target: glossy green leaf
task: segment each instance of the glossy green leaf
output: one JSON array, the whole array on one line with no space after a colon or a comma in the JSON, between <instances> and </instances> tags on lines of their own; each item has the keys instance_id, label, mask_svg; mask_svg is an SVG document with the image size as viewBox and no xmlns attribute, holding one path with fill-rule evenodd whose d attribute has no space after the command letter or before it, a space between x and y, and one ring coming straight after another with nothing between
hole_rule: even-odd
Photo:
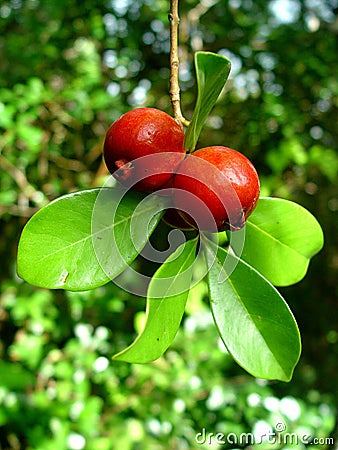
<instances>
[{"instance_id":1,"label":"glossy green leaf","mask_svg":"<svg viewBox=\"0 0 338 450\"><path fill-rule=\"evenodd\" d=\"M261 198L255 210L248 220L246 227L246 238L241 258L253 266L273 284L277 286L285 286L293 284L301 280L306 274L311 257L320 251L323 245L323 232L317 220L308 210L294 202L277 198Z\"/></svg>"},{"instance_id":2,"label":"glossy green leaf","mask_svg":"<svg viewBox=\"0 0 338 450\"><path fill-rule=\"evenodd\" d=\"M210 269L208 273L208 281L212 313L219 333L227 349L240 366L254 376L260 378L287 381L291 379L294 368L298 361L301 349L300 337L296 322L289 308L279 293L260 273L243 261L225 251L221 248L215 249L214 245L206 244L206 256ZM237 266L228 277L227 268L229 260L233 266L233 259L237 260Z\"/></svg>"},{"instance_id":3,"label":"glossy green leaf","mask_svg":"<svg viewBox=\"0 0 338 450\"><path fill-rule=\"evenodd\" d=\"M195 57L195 66L197 81L198 92L197 99L193 115L185 136L185 147L187 151L194 151L201 131L205 121L216 102L226 82L230 72L231 64L229 60L223 56L209 52L196 52Z\"/></svg>"},{"instance_id":4,"label":"glossy green leaf","mask_svg":"<svg viewBox=\"0 0 338 450\"><path fill-rule=\"evenodd\" d=\"M144 196L140 193L130 192L123 196L118 189L105 188L81 191L61 197L44 207L33 216L26 225L21 236L18 249L17 268L19 276L34 285L51 289L61 288L74 291L88 290L105 284L122 272L135 258L145 244L161 217L159 213L162 202L167 200L157 196L150 196L143 200Z\"/></svg>"},{"instance_id":5,"label":"glossy green leaf","mask_svg":"<svg viewBox=\"0 0 338 450\"><path fill-rule=\"evenodd\" d=\"M177 248L160 267L156 272L149 284L146 311L146 322L143 331L129 347L114 356L113 359L134 363L145 363L150 362L159 358L172 342L179 328L185 308L190 286L192 275L193 265L195 258L197 239L193 239L186 242Z\"/></svg>"}]
</instances>

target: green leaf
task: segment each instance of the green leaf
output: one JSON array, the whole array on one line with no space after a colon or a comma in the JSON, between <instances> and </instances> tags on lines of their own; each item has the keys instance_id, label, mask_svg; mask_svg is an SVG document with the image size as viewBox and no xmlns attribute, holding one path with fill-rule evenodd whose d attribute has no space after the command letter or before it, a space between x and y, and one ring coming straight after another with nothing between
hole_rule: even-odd
<instances>
[{"instance_id":1,"label":"green leaf","mask_svg":"<svg viewBox=\"0 0 338 450\"><path fill-rule=\"evenodd\" d=\"M134 363L145 363L153 361L160 357L172 342L179 328L185 308L190 286L196 250L197 238L186 242L177 248L159 268L154 275L148 287L148 291L146 311L146 322L143 330L133 343L128 347L114 356L113 359Z\"/></svg>"},{"instance_id":2,"label":"green leaf","mask_svg":"<svg viewBox=\"0 0 338 450\"><path fill-rule=\"evenodd\" d=\"M289 308L277 290L258 272L246 263L221 248L215 249L214 244L206 244L206 255L209 266L208 279L212 313L219 333L227 349L240 366L254 376L260 378L287 381L291 379L294 368L298 361L301 349L300 337L296 322ZM228 277L227 270L228 265L233 266L234 258L237 265Z\"/></svg>"},{"instance_id":3,"label":"green leaf","mask_svg":"<svg viewBox=\"0 0 338 450\"><path fill-rule=\"evenodd\" d=\"M301 280L306 274L311 257L320 251L323 245L323 233L319 224L313 215L303 207L291 201L275 198L261 198L254 212L248 219L246 227L246 238L241 258L253 266L273 284L277 286L285 286L293 284Z\"/></svg>"},{"instance_id":4,"label":"green leaf","mask_svg":"<svg viewBox=\"0 0 338 450\"><path fill-rule=\"evenodd\" d=\"M231 63L226 57L209 52L195 52L195 67L197 79L198 94L194 112L185 137L185 149L192 152L195 148L201 131L205 121L216 102L226 82L230 72L231 67Z\"/></svg>"},{"instance_id":5,"label":"green leaf","mask_svg":"<svg viewBox=\"0 0 338 450\"><path fill-rule=\"evenodd\" d=\"M0 360L0 386L5 387L9 390L24 390L29 386L34 384L36 380L33 374L27 370L21 365L19 363L11 362Z\"/></svg>"},{"instance_id":6,"label":"green leaf","mask_svg":"<svg viewBox=\"0 0 338 450\"><path fill-rule=\"evenodd\" d=\"M18 275L33 285L51 289L61 288L73 291L78 291L92 289L108 282L122 272L135 258L146 243L161 217L160 210L165 199L157 196L148 196L145 200L142 194L134 192L125 194L118 189L105 188L80 191L60 198L50 203L34 215L25 226L19 242L17 262Z\"/></svg>"}]
</instances>

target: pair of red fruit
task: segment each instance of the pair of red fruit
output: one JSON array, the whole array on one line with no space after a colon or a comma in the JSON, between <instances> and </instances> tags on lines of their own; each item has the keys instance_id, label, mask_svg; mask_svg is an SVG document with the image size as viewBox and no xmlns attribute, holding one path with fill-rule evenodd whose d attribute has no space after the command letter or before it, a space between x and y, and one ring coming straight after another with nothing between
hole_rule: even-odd
<instances>
[{"instance_id":1,"label":"pair of red fruit","mask_svg":"<svg viewBox=\"0 0 338 450\"><path fill-rule=\"evenodd\" d=\"M260 189L259 178L253 165L244 155L232 149L222 146L213 146L200 149L188 155L184 149L184 133L180 125L168 114L153 108L138 108L123 115L112 124L107 132L104 144L104 158L108 169L123 186L145 192L157 192L162 195L172 195L172 208L167 211L164 217L167 223L175 227L185 229L197 228L202 231L216 232L230 229L234 231L243 227L247 218L253 211L258 201Z\"/></svg>"}]
</instances>

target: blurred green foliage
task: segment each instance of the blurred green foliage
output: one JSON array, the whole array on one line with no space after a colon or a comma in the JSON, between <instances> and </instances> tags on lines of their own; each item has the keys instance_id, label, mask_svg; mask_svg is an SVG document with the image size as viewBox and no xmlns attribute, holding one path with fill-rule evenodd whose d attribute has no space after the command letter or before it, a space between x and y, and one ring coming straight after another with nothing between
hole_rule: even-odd
<instances>
[{"instance_id":1,"label":"blurred green foliage","mask_svg":"<svg viewBox=\"0 0 338 450\"><path fill-rule=\"evenodd\" d=\"M171 113L168 91L168 53L169 49L168 2L151 0L71 1L5 0L0 3L0 218L1 233L0 362L0 449L83 449L158 449L213 448L196 444L195 435L204 429L214 433L260 432L284 422L287 432L307 433L322 439L334 432L338 334L336 312L337 276L337 147L336 124L337 112L336 1L289 0L253 1L242 0L182 1L180 6L182 110L191 119L195 98L193 52L199 50L217 51L231 59L233 67L229 82L201 135L199 146L221 144L243 151L255 164L261 177L263 194L281 196L302 204L315 215L325 230L325 249L311 262L309 274L300 284L281 290L295 314L303 338L303 355L290 383L268 383L252 378L234 364L220 344L210 316L205 286L202 281L191 293L183 325L171 349L155 363L146 366L111 362L109 357L129 344L142 324L144 302L111 284L90 292L74 293L36 289L16 277L15 261L18 238L27 219L41 206L64 193L101 185L107 174L101 160L103 137L110 123L124 112L138 106L154 106ZM310 446L322 450L331 446L324 443ZM290 445L283 448L306 448L301 445Z\"/></svg>"}]
</instances>

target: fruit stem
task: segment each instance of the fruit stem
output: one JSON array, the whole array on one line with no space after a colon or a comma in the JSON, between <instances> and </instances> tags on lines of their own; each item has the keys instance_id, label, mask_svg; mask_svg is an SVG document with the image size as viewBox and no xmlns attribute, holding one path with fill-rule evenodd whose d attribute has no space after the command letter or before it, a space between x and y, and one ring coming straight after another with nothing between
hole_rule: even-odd
<instances>
[{"instance_id":1,"label":"fruit stem","mask_svg":"<svg viewBox=\"0 0 338 450\"><path fill-rule=\"evenodd\" d=\"M178 13L178 0L170 0L170 7L169 19L170 27L170 86L169 93L174 114L175 120L182 126L189 126L189 121L184 118L181 110L180 99L179 76L179 67L178 44L178 33L179 21L180 21Z\"/></svg>"}]
</instances>

